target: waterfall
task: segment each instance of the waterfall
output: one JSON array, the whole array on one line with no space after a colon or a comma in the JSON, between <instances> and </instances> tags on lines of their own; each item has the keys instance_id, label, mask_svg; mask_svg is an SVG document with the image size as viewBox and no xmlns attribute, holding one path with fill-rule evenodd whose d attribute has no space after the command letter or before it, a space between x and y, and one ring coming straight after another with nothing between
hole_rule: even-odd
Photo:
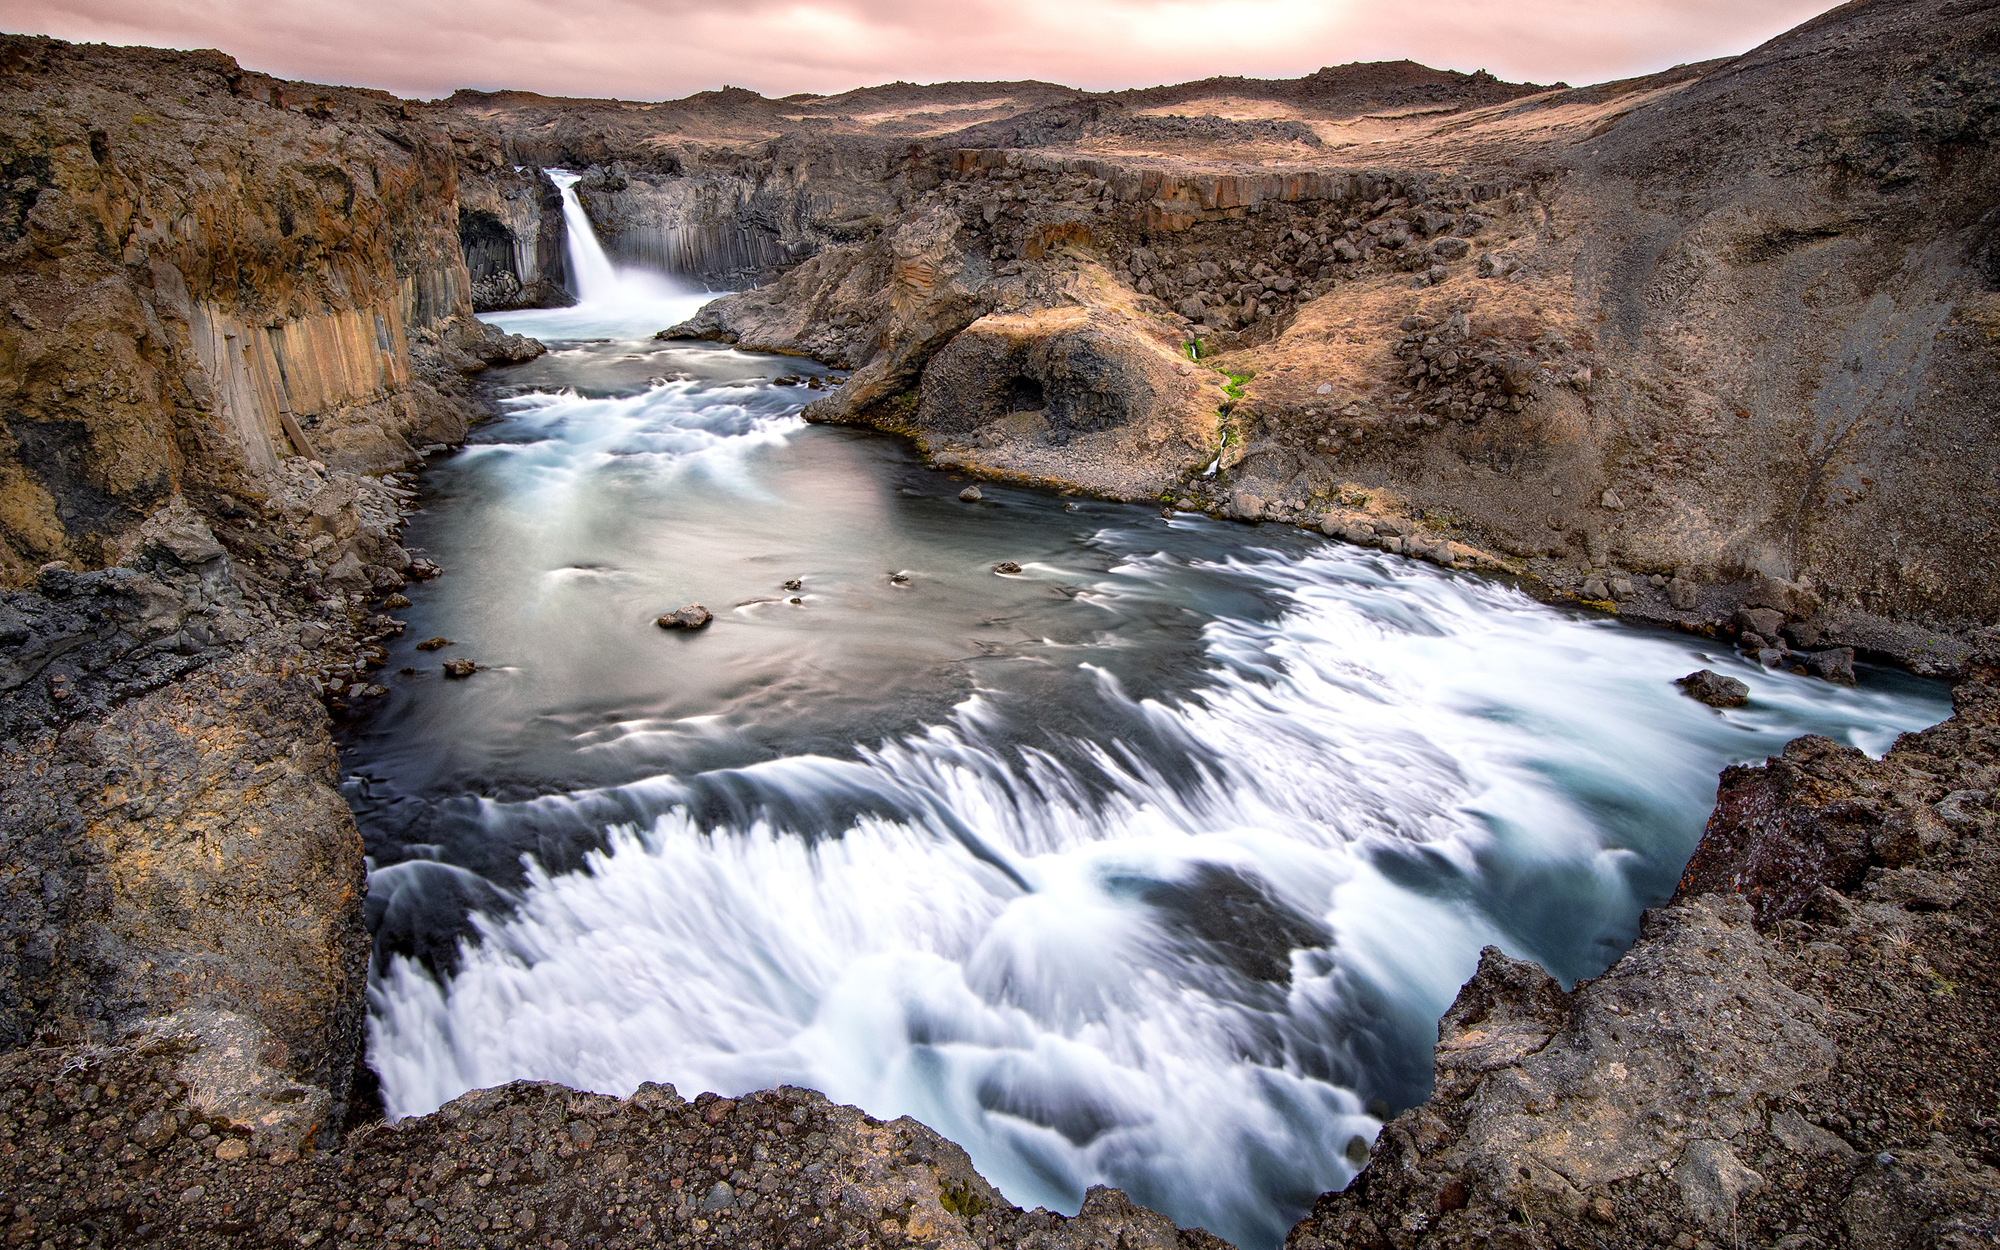
<instances>
[{"instance_id":1,"label":"waterfall","mask_svg":"<svg viewBox=\"0 0 2000 1250\"><path fill-rule=\"evenodd\" d=\"M599 307L616 306L627 307L685 298L687 294L663 275L635 269L620 269L613 264L602 245L575 189L582 176L576 173L552 169L546 172L561 192L568 259L580 305Z\"/></svg>"}]
</instances>

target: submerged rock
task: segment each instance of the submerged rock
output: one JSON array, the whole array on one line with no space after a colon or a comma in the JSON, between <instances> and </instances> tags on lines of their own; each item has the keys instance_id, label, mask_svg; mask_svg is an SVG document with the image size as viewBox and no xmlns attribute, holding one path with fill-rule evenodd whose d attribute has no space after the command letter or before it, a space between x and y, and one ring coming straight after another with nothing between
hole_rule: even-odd
<instances>
[{"instance_id":1,"label":"submerged rock","mask_svg":"<svg viewBox=\"0 0 2000 1250\"><path fill-rule=\"evenodd\" d=\"M713 618L711 613L700 603L691 603L671 613L665 614L656 619L656 625L662 629L698 630L707 626Z\"/></svg>"},{"instance_id":2,"label":"submerged rock","mask_svg":"<svg viewBox=\"0 0 2000 1250\"><path fill-rule=\"evenodd\" d=\"M994 566L994 570L997 574L1008 575L1019 574L1022 570L1018 563L1011 561L1002 561Z\"/></svg>"},{"instance_id":3,"label":"submerged rock","mask_svg":"<svg viewBox=\"0 0 2000 1250\"><path fill-rule=\"evenodd\" d=\"M1714 708L1743 706L1748 701L1749 689L1745 683L1707 669L1702 669L1676 680L1676 684L1689 696Z\"/></svg>"},{"instance_id":4,"label":"submerged rock","mask_svg":"<svg viewBox=\"0 0 2000 1250\"><path fill-rule=\"evenodd\" d=\"M449 639L439 636L422 641L415 644L416 649L420 651L436 651L452 644Z\"/></svg>"}]
</instances>

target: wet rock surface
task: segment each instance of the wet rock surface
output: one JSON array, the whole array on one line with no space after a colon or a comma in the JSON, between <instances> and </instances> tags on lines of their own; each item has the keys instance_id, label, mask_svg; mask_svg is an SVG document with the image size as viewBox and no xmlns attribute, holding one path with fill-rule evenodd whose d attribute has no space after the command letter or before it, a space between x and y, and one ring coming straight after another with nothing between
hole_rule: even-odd
<instances>
[{"instance_id":1,"label":"wet rock surface","mask_svg":"<svg viewBox=\"0 0 2000 1250\"><path fill-rule=\"evenodd\" d=\"M1748 702L1749 688L1745 683L1722 675L1707 669L1703 669L1677 680L1677 684L1692 698L1713 707L1730 707L1741 706Z\"/></svg>"},{"instance_id":2,"label":"wet rock surface","mask_svg":"<svg viewBox=\"0 0 2000 1250\"><path fill-rule=\"evenodd\" d=\"M713 614L700 603L686 605L670 613L664 614L657 618L656 625L663 630L682 630L691 631L705 628L713 619Z\"/></svg>"}]
</instances>

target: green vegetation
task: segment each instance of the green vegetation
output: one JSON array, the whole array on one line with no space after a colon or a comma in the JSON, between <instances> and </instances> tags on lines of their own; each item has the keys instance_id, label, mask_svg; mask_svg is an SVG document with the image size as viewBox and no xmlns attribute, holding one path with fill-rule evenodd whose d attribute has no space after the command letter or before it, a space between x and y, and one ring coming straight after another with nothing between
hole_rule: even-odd
<instances>
[{"instance_id":1,"label":"green vegetation","mask_svg":"<svg viewBox=\"0 0 2000 1250\"><path fill-rule=\"evenodd\" d=\"M940 1188L940 1203L947 1211L962 1218L971 1219L985 1209L986 1203L974 1190L969 1181L945 1181Z\"/></svg>"}]
</instances>

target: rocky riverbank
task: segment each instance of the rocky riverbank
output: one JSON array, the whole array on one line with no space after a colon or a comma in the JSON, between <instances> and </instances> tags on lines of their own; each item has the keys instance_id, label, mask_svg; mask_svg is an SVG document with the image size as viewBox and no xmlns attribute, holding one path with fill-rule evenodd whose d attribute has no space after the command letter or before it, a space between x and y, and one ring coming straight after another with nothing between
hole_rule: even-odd
<instances>
[{"instance_id":1,"label":"rocky riverbank","mask_svg":"<svg viewBox=\"0 0 2000 1250\"><path fill-rule=\"evenodd\" d=\"M1680 894L1604 977L1565 992L1534 968L1491 955L1441 1026L1437 1097L1392 1122L1359 1185L1323 1200L1292 1238L1310 1245L1975 1245L1996 1236L1993 950L1996 658L1976 626L1993 620L1995 302L1995 4L1874 2L1843 8L1744 58L1576 92L1398 66L1333 69L1297 84L1208 83L1108 100L1037 83L904 88L783 102L729 92L600 125L601 103L457 99L435 107L246 73L226 57L0 38L0 375L7 397L0 461L0 718L0 1217L11 1245L377 1244L1211 1245L1101 1190L1075 1219L1015 1211L921 1125L881 1125L798 1090L688 1103L660 1088L623 1101L519 1084L383 1127L356 1086L366 952L361 845L335 782L327 712L367 699L403 579L434 571L396 537L422 450L464 437L468 373L539 350L473 322L472 307L553 300L561 280L546 178L515 163L591 165L584 198L639 253L769 280L674 331L817 356L856 371L810 415L904 430L957 469L1296 524L1422 558L1505 571L1628 615L1732 634L1778 664L1845 645L1960 678L1957 716L1877 762L1808 738L1765 768L1733 771ZM1221 118L1223 95L1284 116ZM667 125L690 128L678 155L650 142Z\"/></svg>"},{"instance_id":2,"label":"rocky riverbank","mask_svg":"<svg viewBox=\"0 0 2000 1250\"><path fill-rule=\"evenodd\" d=\"M1973 1247L2000 1235L2000 1135L1992 1048L2000 1023L2000 649L1988 646L1958 688L1953 719L1902 741L1880 762L1821 739L1798 739L1770 763L1726 773L1717 812L1674 901L1648 915L1638 944L1603 976L1566 991L1539 969L1490 950L1440 1025L1435 1096L1388 1123L1357 1183L1323 1199L1291 1233L1290 1247L1622 1246ZM649 1086L622 1100L525 1083L466 1095L432 1115L301 1143L282 1118L287 1088L270 1089L257 1111L215 1100L215 1080L242 1057L169 1022L111 1044L27 1047L0 1059L0 1213L15 1244L308 1245L769 1246L1212 1247L1222 1243L1094 1189L1075 1219L1012 1208L973 1171L960 1150L909 1119L883 1124L803 1090L776 1090L731 1100Z\"/></svg>"}]
</instances>

